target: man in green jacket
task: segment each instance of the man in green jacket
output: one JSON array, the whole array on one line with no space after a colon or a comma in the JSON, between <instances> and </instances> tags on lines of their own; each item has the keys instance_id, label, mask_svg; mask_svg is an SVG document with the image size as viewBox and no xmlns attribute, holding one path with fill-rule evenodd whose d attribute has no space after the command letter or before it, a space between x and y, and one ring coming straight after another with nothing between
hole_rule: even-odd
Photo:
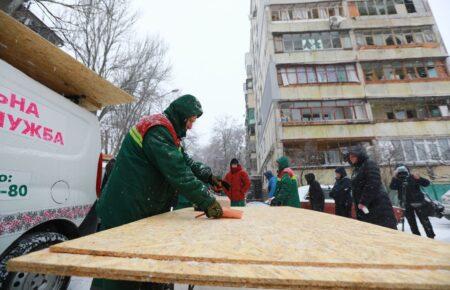
<instances>
[{"instance_id":1,"label":"man in green jacket","mask_svg":"<svg viewBox=\"0 0 450 290\"><path fill-rule=\"evenodd\" d=\"M298 187L297 178L294 173L294 172L290 167L288 157L282 156L277 160L278 170L278 179L276 187L276 191L274 197L271 202L271 205L280 206L289 206L293 207L300 208L300 202L298 192Z\"/></svg>"},{"instance_id":2,"label":"man in green jacket","mask_svg":"<svg viewBox=\"0 0 450 290\"><path fill-rule=\"evenodd\" d=\"M223 215L221 207L206 184L214 184L218 181L212 174L211 169L198 162L193 161L184 151L181 145L181 139L186 136L186 132L203 112L199 102L193 95L184 95L171 103L164 113L143 117L138 124L133 127L124 139L116 159L115 166L96 206L97 213L101 220L101 226L102 230L108 229L169 211L177 205L178 195L182 195L190 202L205 212L208 217L219 218ZM163 285L135 282L107 280L101 280L95 279L92 289L114 290L119 289L164 289Z\"/></svg>"}]
</instances>

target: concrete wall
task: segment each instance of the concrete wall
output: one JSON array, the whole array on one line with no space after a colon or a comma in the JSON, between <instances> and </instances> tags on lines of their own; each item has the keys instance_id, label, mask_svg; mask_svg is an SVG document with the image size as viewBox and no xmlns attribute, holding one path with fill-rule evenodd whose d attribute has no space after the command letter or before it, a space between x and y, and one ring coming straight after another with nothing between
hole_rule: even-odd
<instances>
[{"instance_id":1,"label":"concrete wall","mask_svg":"<svg viewBox=\"0 0 450 290\"><path fill-rule=\"evenodd\" d=\"M369 84L365 85L365 93L368 98L383 98L398 97L402 98L407 97L434 96L450 96L450 81L446 80L447 81L435 81L413 82L397 83Z\"/></svg>"},{"instance_id":2,"label":"concrete wall","mask_svg":"<svg viewBox=\"0 0 450 290\"><path fill-rule=\"evenodd\" d=\"M405 122L391 122L371 124L327 125L303 126L295 126L283 127L281 139L285 140L333 139L341 139L381 137L398 137L421 136L448 136L450 133L450 121L407 121Z\"/></svg>"},{"instance_id":3,"label":"concrete wall","mask_svg":"<svg viewBox=\"0 0 450 290\"><path fill-rule=\"evenodd\" d=\"M331 50L307 51L303 51L288 53L279 53L275 54L274 58L276 64L293 64L297 63L320 64L327 64L348 62L349 63L354 63L357 59L357 51L350 50L336 49L329 49Z\"/></svg>"}]
</instances>

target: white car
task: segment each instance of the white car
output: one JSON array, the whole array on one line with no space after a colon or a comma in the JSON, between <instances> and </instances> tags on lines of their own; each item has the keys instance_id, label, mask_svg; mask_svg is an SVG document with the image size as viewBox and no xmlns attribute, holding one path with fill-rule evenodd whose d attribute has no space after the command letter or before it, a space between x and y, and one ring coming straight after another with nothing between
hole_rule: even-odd
<instances>
[{"instance_id":1,"label":"white car","mask_svg":"<svg viewBox=\"0 0 450 290\"><path fill-rule=\"evenodd\" d=\"M302 186L298 188L299 198L300 198L300 202L309 202L309 198L308 200L307 197L309 189L309 185L305 185L307 186ZM329 194L333 187L333 185L321 185L325 198L325 202L330 202L334 203L334 199L329 196Z\"/></svg>"},{"instance_id":2,"label":"white car","mask_svg":"<svg viewBox=\"0 0 450 290\"><path fill-rule=\"evenodd\" d=\"M0 289L65 289L71 277L6 272L6 264L10 259L30 252L49 247L53 244L94 232L97 225L97 219L91 208L100 193L102 160L100 136L100 125L96 114L86 109L95 110L107 104L111 105L132 100L132 97L95 74L54 46L41 43L31 49L27 45L35 43L37 36L31 31L24 38L32 40L18 44L1 39L3 47L0 62ZM47 66L38 66L38 60L46 57L44 62ZM12 25L1 29L17 29ZM61 94L66 94L70 99Z\"/></svg>"},{"instance_id":3,"label":"white car","mask_svg":"<svg viewBox=\"0 0 450 290\"><path fill-rule=\"evenodd\" d=\"M442 197L442 203L444 206L444 211L443 213L445 218L449 219L450 221L450 191L449 189Z\"/></svg>"}]
</instances>

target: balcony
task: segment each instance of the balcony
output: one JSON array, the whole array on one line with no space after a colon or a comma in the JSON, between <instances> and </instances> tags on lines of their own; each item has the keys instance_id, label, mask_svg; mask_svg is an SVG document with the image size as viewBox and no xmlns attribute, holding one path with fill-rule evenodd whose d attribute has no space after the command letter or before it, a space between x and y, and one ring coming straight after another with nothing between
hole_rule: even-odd
<instances>
[{"instance_id":1,"label":"balcony","mask_svg":"<svg viewBox=\"0 0 450 290\"><path fill-rule=\"evenodd\" d=\"M297 140L329 140L333 139L338 140L349 140L372 139L383 137L390 137L433 136L448 136L450 131L450 121L422 120L424 121L405 121L398 122L382 122L371 124L324 125L306 126L283 126L282 133L282 141L285 142Z\"/></svg>"},{"instance_id":2,"label":"balcony","mask_svg":"<svg viewBox=\"0 0 450 290\"><path fill-rule=\"evenodd\" d=\"M379 98L421 96L446 96L450 95L450 77L447 70L444 59L428 59L417 59L397 60L370 62L364 62L361 64L364 72L366 85L365 89L367 97L372 98Z\"/></svg>"},{"instance_id":3,"label":"balcony","mask_svg":"<svg viewBox=\"0 0 450 290\"><path fill-rule=\"evenodd\" d=\"M384 60L389 60L419 58L426 58L436 57L440 58L448 56L441 48L438 44L428 44L421 46L412 46L414 45L406 46L384 46L373 48L367 47L363 48L358 51L358 56L360 61L377 61L381 59Z\"/></svg>"},{"instance_id":4,"label":"balcony","mask_svg":"<svg viewBox=\"0 0 450 290\"><path fill-rule=\"evenodd\" d=\"M365 92L363 84L357 83L343 84L339 83L334 83L330 84L293 85L279 88L280 92L280 98L283 100L315 100L338 99L350 99L365 98Z\"/></svg>"},{"instance_id":5,"label":"balcony","mask_svg":"<svg viewBox=\"0 0 450 290\"><path fill-rule=\"evenodd\" d=\"M276 64L292 64L299 63L320 64L324 63L328 64L337 63L341 63L345 62L348 63L355 62L357 58L357 51L342 49L327 49L329 50L305 51L300 51L284 53L278 53L274 55L274 60Z\"/></svg>"},{"instance_id":6,"label":"balcony","mask_svg":"<svg viewBox=\"0 0 450 290\"><path fill-rule=\"evenodd\" d=\"M332 98L336 99L343 98L361 98L365 97L364 88L361 84L354 63L344 63L342 64L320 65L306 65L302 64L286 65L277 65L277 77L280 88L280 95L281 99L323 99Z\"/></svg>"},{"instance_id":7,"label":"balcony","mask_svg":"<svg viewBox=\"0 0 450 290\"><path fill-rule=\"evenodd\" d=\"M423 121L446 121L450 120L449 107L450 101L450 97L426 97L424 98L411 98L404 100L392 100L386 99L374 100L370 102L372 108L372 112L375 122L400 122Z\"/></svg>"},{"instance_id":8,"label":"balcony","mask_svg":"<svg viewBox=\"0 0 450 290\"><path fill-rule=\"evenodd\" d=\"M367 83L365 87L365 93L368 98L385 98L394 97L403 98L407 97L430 96L450 96L450 80L420 79L412 82L387 82L371 83Z\"/></svg>"},{"instance_id":9,"label":"balcony","mask_svg":"<svg viewBox=\"0 0 450 290\"><path fill-rule=\"evenodd\" d=\"M367 139L365 140L337 141L333 140L323 141L290 142L284 144L284 151L291 161L294 166L299 165L303 168L332 167L342 166L346 163L343 157L343 151L347 150L348 147L363 143L371 143L372 139Z\"/></svg>"},{"instance_id":10,"label":"balcony","mask_svg":"<svg viewBox=\"0 0 450 290\"><path fill-rule=\"evenodd\" d=\"M282 102L279 104L280 108L280 113L282 126L298 126L302 125L306 126L321 125L353 124L362 123L369 123L370 121L367 114L366 107L366 103L360 100L340 100L336 101L308 101L286 102Z\"/></svg>"}]
</instances>

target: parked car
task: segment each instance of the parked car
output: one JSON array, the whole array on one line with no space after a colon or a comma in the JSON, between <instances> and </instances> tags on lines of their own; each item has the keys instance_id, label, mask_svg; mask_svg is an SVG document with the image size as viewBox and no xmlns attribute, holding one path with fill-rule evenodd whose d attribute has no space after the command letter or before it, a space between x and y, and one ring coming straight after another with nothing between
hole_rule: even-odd
<instances>
[{"instance_id":1,"label":"parked car","mask_svg":"<svg viewBox=\"0 0 450 290\"><path fill-rule=\"evenodd\" d=\"M321 185L324 195L325 201L324 213L335 214L335 203L334 199L330 197L329 193L330 193L334 185ZM298 187L299 196L301 204L301 208L307 209L311 209L308 197L309 185L305 186ZM403 216L403 209L398 207L394 206L394 213L396 217L398 223L400 223ZM352 218L356 219L356 212L354 204L352 207Z\"/></svg>"},{"instance_id":2,"label":"parked car","mask_svg":"<svg viewBox=\"0 0 450 290\"><path fill-rule=\"evenodd\" d=\"M329 193L330 193L333 186L334 185L321 185L322 190L324 194L325 199L325 203L324 212L332 214L335 214L335 203L334 199L330 197ZM308 193L309 189L309 185L305 185L307 186L302 186L298 188L299 195L301 206L301 208L307 209L311 209L311 205L310 205Z\"/></svg>"},{"instance_id":3,"label":"parked car","mask_svg":"<svg viewBox=\"0 0 450 290\"><path fill-rule=\"evenodd\" d=\"M99 121L94 111L108 105L130 102L134 98L100 77L61 50L42 39L33 32L14 20L2 15L2 23L6 23L0 30L0 42L2 46L0 57L0 288L8 290L19 289L61 290L66 289L71 277L8 272L6 266L10 259L41 249L66 240L75 238L96 231L97 219L92 207L100 192L102 173L102 163ZM8 31L15 37L4 37L3 31ZM21 42L16 39L28 39Z\"/></svg>"},{"instance_id":4,"label":"parked car","mask_svg":"<svg viewBox=\"0 0 450 290\"><path fill-rule=\"evenodd\" d=\"M444 211L443 213L444 217L450 220L450 191L449 189L442 197L442 203L444 207Z\"/></svg>"}]
</instances>

